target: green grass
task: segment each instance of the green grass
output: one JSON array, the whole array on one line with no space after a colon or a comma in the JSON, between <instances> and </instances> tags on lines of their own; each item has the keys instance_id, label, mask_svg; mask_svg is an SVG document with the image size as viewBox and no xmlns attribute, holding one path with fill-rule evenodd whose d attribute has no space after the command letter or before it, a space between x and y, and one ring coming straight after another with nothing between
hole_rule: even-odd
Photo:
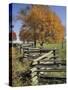
<instances>
[{"instance_id":1,"label":"green grass","mask_svg":"<svg viewBox=\"0 0 68 90\"><path fill-rule=\"evenodd\" d=\"M62 44L61 43L57 44L49 44L45 43L44 42L43 47L47 49L56 48L58 49L58 54L61 59L64 60L66 59L66 44L64 42L63 47L62 49ZM38 42L36 47L40 47L40 44Z\"/></svg>"}]
</instances>

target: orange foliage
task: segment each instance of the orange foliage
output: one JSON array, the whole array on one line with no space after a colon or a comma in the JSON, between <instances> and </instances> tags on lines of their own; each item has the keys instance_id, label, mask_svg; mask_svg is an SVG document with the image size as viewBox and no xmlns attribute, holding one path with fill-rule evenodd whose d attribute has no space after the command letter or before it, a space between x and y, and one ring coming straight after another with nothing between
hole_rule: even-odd
<instances>
[{"instance_id":1,"label":"orange foliage","mask_svg":"<svg viewBox=\"0 0 68 90\"><path fill-rule=\"evenodd\" d=\"M30 10L28 15L26 15L26 19L23 19L26 24L32 28L32 30L35 30L35 34L36 38L34 39L45 42L46 41L52 42L55 43L63 42L64 36L64 28L61 22L59 17L47 6L37 5L32 5L32 8ZM29 33L28 31L23 31L22 35L23 34L22 36L20 33L20 37L21 35L24 39L25 38L27 37L25 36L30 37L29 40L30 38L31 40L31 36L33 40L33 31Z\"/></svg>"}]
</instances>

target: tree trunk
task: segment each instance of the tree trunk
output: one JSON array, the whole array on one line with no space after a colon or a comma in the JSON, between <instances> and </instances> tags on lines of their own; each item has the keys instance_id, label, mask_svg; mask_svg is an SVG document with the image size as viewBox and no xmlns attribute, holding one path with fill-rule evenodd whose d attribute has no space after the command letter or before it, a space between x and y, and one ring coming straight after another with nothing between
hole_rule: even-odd
<instances>
[{"instance_id":1,"label":"tree trunk","mask_svg":"<svg viewBox=\"0 0 68 90\"><path fill-rule=\"evenodd\" d=\"M64 43L62 41L62 50L63 48L64 44L63 46Z\"/></svg>"},{"instance_id":2,"label":"tree trunk","mask_svg":"<svg viewBox=\"0 0 68 90\"><path fill-rule=\"evenodd\" d=\"M36 47L36 39L35 28L34 31L34 47Z\"/></svg>"},{"instance_id":3,"label":"tree trunk","mask_svg":"<svg viewBox=\"0 0 68 90\"><path fill-rule=\"evenodd\" d=\"M36 40L34 38L34 47L36 47Z\"/></svg>"},{"instance_id":4,"label":"tree trunk","mask_svg":"<svg viewBox=\"0 0 68 90\"><path fill-rule=\"evenodd\" d=\"M40 45L42 49L44 42L41 42Z\"/></svg>"}]
</instances>

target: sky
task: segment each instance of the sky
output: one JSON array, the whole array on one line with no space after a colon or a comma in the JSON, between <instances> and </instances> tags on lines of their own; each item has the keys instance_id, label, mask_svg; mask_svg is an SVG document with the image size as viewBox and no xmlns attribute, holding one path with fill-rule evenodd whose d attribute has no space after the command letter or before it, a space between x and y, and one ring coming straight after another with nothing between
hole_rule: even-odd
<instances>
[{"instance_id":1,"label":"sky","mask_svg":"<svg viewBox=\"0 0 68 90\"><path fill-rule=\"evenodd\" d=\"M51 10L56 13L59 17L61 21L61 22L66 28L66 7L64 6L50 6ZM27 5L28 6L32 6L29 4L18 4L14 3L13 5L12 3L12 17L16 17L19 13L21 9L26 10ZM13 31L15 31L17 35L18 36L20 29L22 25L21 21L19 20L14 20L13 18L13 24L14 26ZM10 10L10 12L11 12L11 11Z\"/></svg>"}]
</instances>

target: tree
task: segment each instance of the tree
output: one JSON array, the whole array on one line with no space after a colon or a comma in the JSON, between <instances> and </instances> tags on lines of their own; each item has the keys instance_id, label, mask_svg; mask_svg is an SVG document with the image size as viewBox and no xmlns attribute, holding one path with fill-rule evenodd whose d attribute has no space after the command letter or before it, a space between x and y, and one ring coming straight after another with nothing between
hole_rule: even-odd
<instances>
[{"instance_id":1,"label":"tree","mask_svg":"<svg viewBox=\"0 0 68 90\"><path fill-rule=\"evenodd\" d=\"M29 30L29 27L25 26L25 28L22 28L19 34L20 40L24 42L27 41L27 42L32 41L33 37L32 35L32 31Z\"/></svg>"},{"instance_id":2,"label":"tree","mask_svg":"<svg viewBox=\"0 0 68 90\"><path fill-rule=\"evenodd\" d=\"M38 27L39 24L42 24L42 21L44 21L44 15L45 17L44 11L44 9L41 5L39 9L39 6L37 6L33 5L30 11L28 12L30 12L29 15L24 16L24 14L22 13L20 13L19 18L22 20L28 25L32 28L33 32L34 42L34 46L36 46L36 31ZM42 17L42 15L43 15L43 16ZM43 19L42 20L42 18L43 18Z\"/></svg>"},{"instance_id":3,"label":"tree","mask_svg":"<svg viewBox=\"0 0 68 90\"><path fill-rule=\"evenodd\" d=\"M9 32L9 40L12 41L16 40L17 38L16 34L13 30L12 32Z\"/></svg>"},{"instance_id":4,"label":"tree","mask_svg":"<svg viewBox=\"0 0 68 90\"><path fill-rule=\"evenodd\" d=\"M30 9L28 14L25 14L21 12L21 14L20 12L18 18L22 20L27 26L29 26L32 31L31 35L32 34L31 38L32 37L34 41L34 45L36 46L36 41L38 38L38 40L43 42L47 41L45 42L58 43L63 42L64 36L64 27L61 22L59 17L47 6L37 5L32 5L32 7ZM38 33L36 32L39 31ZM37 35L37 39L36 37Z\"/></svg>"}]
</instances>

